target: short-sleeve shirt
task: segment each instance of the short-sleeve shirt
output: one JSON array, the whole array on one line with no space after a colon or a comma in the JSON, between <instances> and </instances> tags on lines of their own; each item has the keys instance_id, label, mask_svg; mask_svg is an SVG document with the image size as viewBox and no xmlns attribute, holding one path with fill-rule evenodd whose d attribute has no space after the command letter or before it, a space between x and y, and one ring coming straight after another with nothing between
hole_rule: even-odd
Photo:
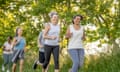
<instances>
[{"instance_id":1,"label":"short-sleeve shirt","mask_svg":"<svg viewBox=\"0 0 120 72\"><path fill-rule=\"evenodd\" d=\"M4 43L5 50L2 52L5 54L9 54L13 53L12 48L12 44L11 44L7 42ZM6 51L9 49L11 51Z\"/></svg>"}]
</instances>

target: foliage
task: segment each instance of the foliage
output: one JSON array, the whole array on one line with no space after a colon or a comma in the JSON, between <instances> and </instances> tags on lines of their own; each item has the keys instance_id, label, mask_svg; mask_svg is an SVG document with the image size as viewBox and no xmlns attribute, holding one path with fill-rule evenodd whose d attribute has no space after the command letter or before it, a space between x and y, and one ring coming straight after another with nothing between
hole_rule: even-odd
<instances>
[{"instance_id":1,"label":"foliage","mask_svg":"<svg viewBox=\"0 0 120 72\"><path fill-rule=\"evenodd\" d=\"M85 43L94 41L99 40L100 40L101 44L104 43L109 43L115 48L119 47L118 44L114 43L117 38L120 38L120 1L118 0L103 0L105 1L97 0L0 0L0 46L1 48L4 42L5 42L7 37L10 35L14 37L16 27L21 26L23 27L24 31L24 35L26 39L27 43L27 46L28 50L32 50L34 54L32 55L35 55L36 54L38 49L37 46L37 38L39 33L43 27L43 24L50 21L49 20L48 13L51 11L57 11L60 19L59 22L61 26L61 44L60 42L61 48L66 48L67 44L67 42L64 38L64 36L66 32L67 27L71 24L72 17L77 14L79 14L83 15L84 18L82 22L81 20L81 24L85 26L86 39ZM103 71L106 67L106 66L105 64L100 64L100 67L99 66L97 62L94 67L94 65L93 64L91 68L87 68L85 72L90 71L90 70L96 72L96 70L101 67L101 66L104 67L105 66L102 71L98 71L97 72L103 72ZM116 71L113 70L113 71L108 67L109 70L104 71L107 72L113 72L117 72L117 66L113 65L114 66L115 66ZM111 61L105 59L105 61L110 65L107 61ZM2 49L0 49L0 54L2 53ZM29 71L29 62L27 67L28 69ZM92 68L97 69L95 70ZM93 28L94 26L95 28L95 29ZM114 50L115 52L117 51L115 50ZM102 61L103 63L105 62L103 61ZM1 58L0 60L1 62Z\"/></svg>"},{"instance_id":2,"label":"foliage","mask_svg":"<svg viewBox=\"0 0 120 72\"><path fill-rule=\"evenodd\" d=\"M107 0L103 1L97 0L90 0L92 1L86 0L87 1L81 0L76 1L72 0L50 0L26 0L20 0L16 1L10 0L1 0L0 3L1 4L0 11L1 15L0 22L0 30L3 32L0 32L1 37L0 38L1 42L4 42L6 37L9 35L15 36L14 35L13 31L14 32L16 27L21 25L24 27L25 31L25 36L27 39L28 45L33 43L35 45L36 41L35 41L38 34L42 27L44 23L49 21L48 13L53 10L57 11L58 12L60 17L60 21L62 28L61 37L63 37L65 33L66 29L66 28L70 23L71 25L72 16L76 14L80 14L84 16L84 20L82 22L83 25L87 25L91 24L95 26L96 28L96 30L91 30L88 28L87 27L86 31L87 42L95 41L99 39L103 40L103 39L107 42L109 42L119 37L120 36L120 32L119 15L120 17L119 10L119 5L120 5L119 1L115 0ZM105 40L104 37L107 37L108 39L109 40ZM1 46L4 43L0 43ZM31 35L33 36L28 36Z\"/></svg>"}]
</instances>

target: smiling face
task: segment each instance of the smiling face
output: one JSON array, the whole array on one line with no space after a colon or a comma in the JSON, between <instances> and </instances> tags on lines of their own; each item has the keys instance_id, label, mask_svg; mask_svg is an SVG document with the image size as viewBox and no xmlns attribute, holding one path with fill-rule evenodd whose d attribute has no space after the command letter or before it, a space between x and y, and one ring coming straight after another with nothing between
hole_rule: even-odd
<instances>
[{"instance_id":1,"label":"smiling face","mask_svg":"<svg viewBox=\"0 0 120 72\"><path fill-rule=\"evenodd\" d=\"M73 23L76 24L80 24L81 18L80 16L76 16L73 20Z\"/></svg>"},{"instance_id":2,"label":"smiling face","mask_svg":"<svg viewBox=\"0 0 120 72\"><path fill-rule=\"evenodd\" d=\"M51 18L51 22L55 24L59 23L58 22L58 15L53 15Z\"/></svg>"}]
</instances>

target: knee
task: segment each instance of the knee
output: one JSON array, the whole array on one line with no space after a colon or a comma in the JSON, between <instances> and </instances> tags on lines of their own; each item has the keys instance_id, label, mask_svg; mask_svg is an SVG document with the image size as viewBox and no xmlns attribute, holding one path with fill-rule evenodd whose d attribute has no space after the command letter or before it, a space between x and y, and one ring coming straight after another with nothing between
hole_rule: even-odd
<instances>
[{"instance_id":1,"label":"knee","mask_svg":"<svg viewBox=\"0 0 120 72\"><path fill-rule=\"evenodd\" d=\"M21 67L24 63L24 61L22 60L20 60L20 65Z\"/></svg>"},{"instance_id":2,"label":"knee","mask_svg":"<svg viewBox=\"0 0 120 72\"><path fill-rule=\"evenodd\" d=\"M13 64L12 69L16 68L16 64Z\"/></svg>"},{"instance_id":3,"label":"knee","mask_svg":"<svg viewBox=\"0 0 120 72\"><path fill-rule=\"evenodd\" d=\"M75 61L74 63L73 61L73 65L78 67L79 65L79 61Z\"/></svg>"},{"instance_id":4,"label":"knee","mask_svg":"<svg viewBox=\"0 0 120 72\"><path fill-rule=\"evenodd\" d=\"M23 63L20 63L20 66L23 66Z\"/></svg>"}]
</instances>

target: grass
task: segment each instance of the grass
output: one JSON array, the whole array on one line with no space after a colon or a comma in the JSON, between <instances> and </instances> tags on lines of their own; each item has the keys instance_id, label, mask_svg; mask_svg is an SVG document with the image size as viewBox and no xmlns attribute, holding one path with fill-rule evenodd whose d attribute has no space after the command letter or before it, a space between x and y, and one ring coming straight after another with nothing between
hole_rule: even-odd
<instances>
[{"instance_id":1,"label":"grass","mask_svg":"<svg viewBox=\"0 0 120 72\"><path fill-rule=\"evenodd\" d=\"M101 55L101 57L96 60L92 59L94 60L90 60L92 61L86 66L88 67L84 68L84 72L120 72L120 67L119 69L120 65L120 52L119 54L111 55L103 55L105 54Z\"/></svg>"},{"instance_id":2,"label":"grass","mask_svg":"<svg viewBox=\"0 0 120 72\"><path fill-rule=\"evenodd\" d=\"M81 72L120 72L120 67L119 69L120 65L120 52L119 54L111 55L104 55L100 54L102 55L98 58L96 58L96 59L91 56L90 55L91 59L89 61L86 57L85 59L85 63L83 67L84 68L80 68L82 69L78 71ZM33 71L32 66L34 62L34 60L38 57L35 55L34 57L32 53L30 53L26 55L26 60L25 60L23 72L41 72L41 68L39 65L38 67L35 71L34 69ZM60 72L68 72L68 71L72 64L71 59L70 61L69 57L65 57L64 61L62 63L60 60L60 66L61 64L60 68ZM52 61L49 67L49 71L47 72L54 72L54 67ZM3 63L1 56L0 58L0 67L1 69L2 61ZM20 69L17 67L17 72L20 72L18 70Z\"/></svg>"}]
</instances>

